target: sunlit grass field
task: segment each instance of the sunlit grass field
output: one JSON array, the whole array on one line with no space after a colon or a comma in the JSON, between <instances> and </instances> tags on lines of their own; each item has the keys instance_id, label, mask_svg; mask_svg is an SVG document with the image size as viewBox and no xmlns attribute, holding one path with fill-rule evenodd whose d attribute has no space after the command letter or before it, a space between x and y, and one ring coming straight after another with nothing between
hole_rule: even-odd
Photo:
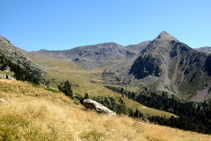
<instances>
[{"instance_id":1,"label":"sunlit grass field","mask_svg":"<svg viewBox=\"0 0 211 141\"><path fill-rule=\"evenodd\" d=\"M91 141L96 140L129 140L133 141L148 140L173 140L178 141L197 140L210 140L211 136L172 128L168 127L151 124L137 119L133 119L123 115L114 116L110 116L103 114L99 114L93 111L87 110L82 106L74 104L73 101L61 93L50 89L46 89L41 86L35 86L27 82L24 82L12 80L0 80L0 98L6 99L6 103L0 103L0 140L53 140L51 141L60 140L74 140L72 141L89 140Z\"/></svg>"}]
</instances>

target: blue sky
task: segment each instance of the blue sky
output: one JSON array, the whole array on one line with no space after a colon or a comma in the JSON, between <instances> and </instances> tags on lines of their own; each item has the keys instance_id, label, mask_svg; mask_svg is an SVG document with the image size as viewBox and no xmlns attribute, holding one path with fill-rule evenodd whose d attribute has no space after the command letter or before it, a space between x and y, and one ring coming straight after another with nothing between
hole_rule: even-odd
<instances>
[{"instance_id":1,"label":"blue sky","mask_svg":"<svg viewBox=\"0 0 211 141\"><path fill-rule=\"evenodd\" d=\"M166 31L191 47L211 46L211 0L1 0L0 5L0 10L1 14L0 21L0 34L8 39L16 46L28 51L34 51L42 49L55 50L59 50L68 49L79 46L108 42L115 42L124 45L134 44L153 39L162 31Z\"/></svg>"}]
</instances>

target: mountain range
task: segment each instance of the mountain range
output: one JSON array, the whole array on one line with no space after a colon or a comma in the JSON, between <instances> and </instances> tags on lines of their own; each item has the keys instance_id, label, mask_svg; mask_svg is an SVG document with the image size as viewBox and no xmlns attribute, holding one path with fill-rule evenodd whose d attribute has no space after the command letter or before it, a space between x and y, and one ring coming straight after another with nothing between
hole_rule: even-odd
<instances>
[{"instance_id":1,"label":"mountain range","mask_svg":"<svg viewBox=\"0 0 211 141\"><path fill-rule=\"evenodd\" d=\"M211 98L210 91L211 93L211 83L210 79L211 73L211 68L210 64L211 56L208 54L210 47L199 48L194 50L187 45L181 42L163 30L153 41L145 41L135 45L123 46L113 42L79 47L67 50L54 51L42 50L35 52L26 52L14 46L4 37L0 36L0 47L1 53L5 55L7 59L12 61L13 63L18 64L23 68L25 68L31 74L40 79L46 74L45 68L30 61L36 56L42 57L42 56L54 58L61 60L67 59L87 70L91 70L101 68L105 68L102 74L102 78L105 84L112 85L116 85L137 86L141 89L146 89L157 92L166 92L170 95L175 95L181 98L196 101L203 101Z\"/></svg>"},{"instance_id":2,"label":"mountain range","mask_svg":"<svg viewBox=\"0 0 211 141\"><path fill-rule=\"evenodd\" d=\"M0 47L3 53L5 48L13 52L6 54L8 59L13 60L14 63L19 63L23 68L27 68L30 73L42 76L46 73L43 68L47 68L44 64L36 65L29 59L40 58L55 58L62 62L64 60L68 60L72 63L77 65L88 71L99 69L103 70L101 74L101 79L105 85L119 85L128 87L138 87L139 91L148 90L158 93L167 92L170 96L174 95L180 98L192 101L203 101L211 98L211 78L210 80L211 72L211 55L208 54L210 48L208 47L199 48L194 50L171 35L164 31L163 30L153 41L147 41L132 45L127 46L123 46L113 42L79 47L67 50L61 50L55 51L43 50L30 52L22 51L19 49L14 47L9 41L2 37L1 38L0 46L7 46L5 47ZM12 47L14 49L8 49ZM41 66L43 66L41 70Z\"/></svg>"}]
</instances>

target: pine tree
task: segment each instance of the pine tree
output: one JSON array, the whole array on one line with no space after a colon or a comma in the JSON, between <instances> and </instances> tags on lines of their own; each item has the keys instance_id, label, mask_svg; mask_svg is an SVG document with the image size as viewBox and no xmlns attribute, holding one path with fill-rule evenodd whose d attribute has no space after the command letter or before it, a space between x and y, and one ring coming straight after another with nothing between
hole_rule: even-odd
<instances>
[{"instance_id":1,"label":"pine tree","mask_svg":"<svg viewBox=\"0 0 211 141\"><path fill-rule=\"evenodd\" d=\"M58 87L59 91L63 92L66 96L68 96L73 99L73 94L70 83L68 80L63 84L64 83L60 83L60 85L58 85Z\"/></svg>"},{"instance_id":2,"label":"pine tree","mask_svg":"<svg viewBox=\"0 0 211 141\"><path fill-rule=\"evenodd\" d=\"M140 117L140 113L138 109L137 108L134 114L135 117L139 118Z\"/></svg>"}]
</instances>

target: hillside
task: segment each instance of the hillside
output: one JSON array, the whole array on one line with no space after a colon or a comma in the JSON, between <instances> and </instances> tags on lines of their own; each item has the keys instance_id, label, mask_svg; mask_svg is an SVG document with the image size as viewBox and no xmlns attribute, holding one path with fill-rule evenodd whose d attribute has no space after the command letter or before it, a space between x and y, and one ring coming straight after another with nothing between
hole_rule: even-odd
<instances>
[{"instance_id":1,"label":"hillside","mask_svg":"<svg viewBox=\"0 0 211 141\"><path fill-rule=\"evenodd\" d=\"M133 119L126 116L109 116L84 109L82 106L73 104L73 101L60 92L49 89L45 89L37 85L33 85L26 82L5 80L0 80L0 98L4 98L7 102L5 103L0 103L0 140L133 140L180 140L210 140L211 136L172 128L151 124L137 119Z\"/></svg>"},{"instance_id":2,"label":"hillside","mask_svg":"<svg viewBox=\"0 0 211 141\"><path fill-rule=\"evenodd\" d=\"M207 100L211 98L211 94L209 90L211 86L210 71L210 58L207 54L196 51L189 47L185 44L177 40L177 39L166 32L162 32L152 41L148 45L145 49L140 52L138 57L134 60L116 64L106 69L105 70L102 75L104 80L109 84L118 85L122 85L137 86L143 89L144 88L160 93L162 92L166 92L170 95L175 95L182 98L187 100L198 101L202 101Z\"/></svg>"},{"instance_id":3,"label":"hillside","mask_svg":"<svg viewBox=\"0 0 211 141\"><path fill-rule=\"evenodd\" d=\"M67 50L55 51L42 50L35 52L31 52L27 54L32 57L35 55L42 55L59 59L70 59L75 63L84 68L88 70L90 70L103 67L109 65L128 59L132 58L138 54L138 52L124 47L118 44L112 42L110 43L105 43L93 45L78 47L71 49Z\"/></svg>"},{"instance_id":4,"label":"hillside","mask_svg":"<svg viewBox=\"0 0 211 141\"><path fill-rule=\"evenodd\" d=\"M7 65L5 63L5 59L27 71L29 74L38 79L41 83L45 83L44 78L46 74L46 72L42 67L37 64L36 64L32 61L24 54L22 50L14 46L10 41L5 38L1 36L0 37L0 63L1 61L0 67Z\"/></svg>"}]
</instances>

